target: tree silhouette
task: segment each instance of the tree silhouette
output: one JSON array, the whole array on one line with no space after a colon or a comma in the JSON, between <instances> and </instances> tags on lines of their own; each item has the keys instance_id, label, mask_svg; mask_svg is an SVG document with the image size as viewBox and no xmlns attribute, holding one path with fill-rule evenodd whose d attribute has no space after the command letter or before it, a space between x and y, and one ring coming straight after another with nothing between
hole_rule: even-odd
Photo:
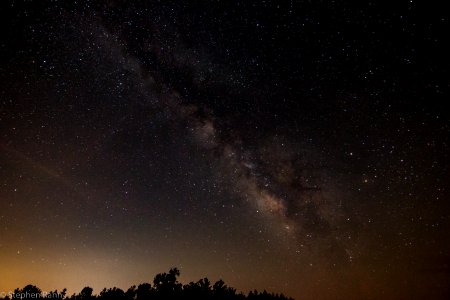
<instances>
[{"instance_id":1,"label":"tree silhouette","mask_svg":"<svg viewBox=\"0 0 450 300\"><path fill-rule=\"evenodd\" d=\"M136 299L137 289L136 291L136 286L134 285L129 288L128 289L125 293L125 299L128 300L134 300Z\"/></svg>"},{"instance_id":2,"label":"tree silhouette","mask_svg":"<svg viewBox=\"0 0 450 300\"><path fill-rule=\"evenodd\" d=\"M156 294L156 299L171 299L180 298L182 289L182 284L178 282L177 277L181 276L178 268L173 268L167 273L157 274L154 279L154 287L156 291L155 296Z\"/></svg>"},{"instance_id":3,"label":"tree silhouette","mask_svg":"<svg viewBox=\"0 0 450 300\"><path fill-rule=\"evenodd\" d=\"M213 285L212 292L214 299L235 299L236 297L236 289L226 286L224 281L223 280L219 280Z\"/></svg>"},{"instance_id":4,"label":"tree silhouette","mask_svg":"<svg viewBox=\"0 0 450 300\"><path fill-rule=\"evenodd\" d=\"M42 296L42 292L39 288L31 284L26 286L22 289L16 289L14 290L14 294L16 298L27 299L32 299L41 298Z\"/></svg>"},{"instance_id":5,"label":"tree silhouette","mask_svg":"<svg viewBox=\"0 0 450 300\"><path fill-rule=\"evenodd\" d=\"M147 283L144 283L139 285L136 291L136 300L141 300L150 299L154 293L153 288L152 290L151 284Z\"/></svg>"},{"instance_id":6,"label":"tree silhouette","mask_svg":"<svg viewBox=\"0 0 450 300\"><path fill-rule=\"evenodd\" d=\"M212 300L218 299L223 300L243 300L247 299L268 300L292 300L292 298L288 298L281 294L268 293L265 289L263 292L253 291L249 292L247 296L241 293L236 293L236 289L227 286L223 280L219 280L212 285L209 279L205 278L183 285L177 280L180 275L180 271L176 268L171 268L168 273L160 273L155 276L153 282L153 286L149 283L143 283L137 286L133 285L125 292L121 289L116 287L110 288L105 288L97 295L93 295L93 289L88 286L83 288L79 294L66 297L66 288L60 292L56 291L49 293L44 293L37 287L33 285L28 285L21 289L15 289L12 299L8 296L0 299L0 300L27 299L35 299L39 298L73 300L138 300L181 299Z\"/></svg>"},{"instance_id":7,"label":"tree silhouette","mask_svg":"<svg viewBox=\"0 0 450 300\"><path fill-rule=\"evenodd\" d=\"M92 300L94 298L93 295L93 288L89 287L84 287L81 291L77 297L77 300Z\"/></svg>"},{"instance_id":8,"label":"tree silhouette","mask_svg":"<svg viewBox=\"0 0 450 300\"><path fill-rule=\"evenodd\" d=\"M100 293L99 298L103 299L104 300L125 300L125 293L122 289L115 287L107 289L105 287Z\"/></svg>"}]
</instances>

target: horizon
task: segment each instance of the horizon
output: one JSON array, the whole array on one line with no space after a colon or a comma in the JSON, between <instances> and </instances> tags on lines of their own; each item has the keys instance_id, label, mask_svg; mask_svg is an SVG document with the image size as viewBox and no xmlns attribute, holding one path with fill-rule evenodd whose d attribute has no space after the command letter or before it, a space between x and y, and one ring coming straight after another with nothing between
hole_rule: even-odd
<instances>
[{"instance_id":1,"label":"horizon","mask_svg":"<svg viewBox=\"0 0 450 300\"><path fill-rule=\"evenodd\" d=\"M156 274L152 283L144 282L138 285L132 285L125 289L117 286L111 287L105 287L98 292L91 286L86 285L77 293L71 293L67 288L59 289L52 289L47 291L32 284L28 284L23 287L8 291L4 291L0 290L0 299L35 299L39 298L54 299L103 299L126 299L130 300L137 299L147 299L149 296L167 298L180 297L180 293L183 298L187 297L189 299L194 296L199 297L205 297L203 293L207 292L210 297L222 299L240 299L249 297L259 295L268 296L272 299L292 299L282 293L277 293L266 290L258 291L255 289L245 292L237 290L233 287L229 286L221 279L215 281L211 281L206 277L186 283L179 281L180 273L179 269L172 268L167 272ZM114 294L106 295L113 290ZM163 294L168 292L170 294Z\"/></svg>"}]
</instances>

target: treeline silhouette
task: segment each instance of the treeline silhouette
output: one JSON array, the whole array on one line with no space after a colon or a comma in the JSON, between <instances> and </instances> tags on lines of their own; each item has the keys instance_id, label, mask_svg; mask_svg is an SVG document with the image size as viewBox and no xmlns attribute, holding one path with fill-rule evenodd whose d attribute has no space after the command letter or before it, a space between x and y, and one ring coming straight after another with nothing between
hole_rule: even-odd
<instances>
[{"instance_id":1,"label":"treeline silhouette","mask_svg":"<svg viewBox=\"0 0 450 300\"><path fill-rule=\"evenodd\" d=\"M235 288L229 287L221 279L213 284L206 278L201 279L196 282L192 282L184 285L177 280L180 275L178 268L173 268L167 273L161 273L154 276L153 285L149 283L144 283L137 286L132 286L125 291L116 287L106 289L105 287L98 295L94 295L92 287L84 287L80 293L69 296L66 295L67 289L60 291L57 290L45 293L37 287L33 285L28 285L21 289L15 289L13 293L6 293L2 299L4 300L21 299L49 299L80 300L148 300L171 299L196 299L200 300L227 299L233 299L284 300L294 300L281 294L268 293L264 290L264 292L252 291L245 295L242 293L237 293Z\"/></svg>"}]
</instances>

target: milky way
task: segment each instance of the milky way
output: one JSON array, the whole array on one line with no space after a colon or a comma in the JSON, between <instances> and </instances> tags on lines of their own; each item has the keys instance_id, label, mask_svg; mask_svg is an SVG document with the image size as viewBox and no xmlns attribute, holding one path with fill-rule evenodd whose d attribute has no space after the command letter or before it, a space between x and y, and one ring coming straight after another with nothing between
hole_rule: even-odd
<instances>
[{"instance_id":1,"label":"milky way","mask_svg":"<svg viewBox=\"0 0 450 300\"><path fill-rule=\"evenodd\" d=\"M239 290L262 289L289 294L299 299L444 299L448 296L449 226L448 181L449 119L444 109L448 94L448 50L445 45L449 20L443 9L422 7L413 1L387 6L375 3L352 5L343 1L330 3L291 1L285 5L271 1L158 2L130 3L123 1L88 2L78 3L4 3L6 24L1 45L0 186L0 279L0 292L33 282L44 289L64 288L76 293L87 284L98 290L115 285L122 288L150 280L152 275L179 266L184 283L207 275L212 280L221 278Z\"/></svg>"},{"instance_id":2,"label":"milky way","mask_svg":"<svg viewBox=\"0 0 450 300\"><path fill-rule=\"evenodd\" d=\"M342 214L339 203L345 200L339 190L333 186L340 179L335 177L326 182L321 160L300 145L291 145L288 138L280 136L269 136L249 150L242 140L238 129L231 137L224 137L214 122L226 122L229 127L234 125L226 120L214 121L214 112L201 110L197 105L183 103L183 98L177 90L167 88L162 81L160 88L164 91L155 96L162 106L166 105L179 120L186 123L195 143L208 150L211 155L210 159L218 161L221 166L218 171L228 177L230 188L240 199L249 203L250 207L270 220L275 220L282 235L293 237L295 242L292 246L298 253L307 243L310 250L316 251L321 248L324 239L327 248L334 248L333 252L349 257L349 251L339 236L347 233L337 231L342 221ZM141 81L137 83L148 88L153 94L155 81L150 70L146 70L135 57L131 57L126 54L127 50L122 48L123 60L132 65L130 69L136 72ZM182 66L192 72L194 78L207 71L203 66L195 67L188 51L177 46L179 51L183 52L183 56L170 59L170 67L175 69ZM167 58L156 52L157 57L162 60ZM331 264L337 265L333 258ZM204 65L211 65L205 61ZM158 50L163 46L158 45ZM150 52L154 51L151 47Z\"/></svg>"}]
</instances>

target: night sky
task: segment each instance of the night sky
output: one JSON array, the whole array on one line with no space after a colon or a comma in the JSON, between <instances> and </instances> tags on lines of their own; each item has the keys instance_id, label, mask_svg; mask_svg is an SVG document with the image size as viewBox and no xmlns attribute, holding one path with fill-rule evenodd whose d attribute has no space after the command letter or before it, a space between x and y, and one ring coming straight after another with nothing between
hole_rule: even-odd
<instances>
[{"instance_id":1,"label":"night sky","mask_svg":"<svg viewBox=\"0 0 450 300\"><path fill-rule=\"evenodd\" d=\"M255 289L282 292L297 299L450 299L450 171L450 113L445 110L450 85L449 12L443 5L424 4L414 0L391 3L336 1L140 1L106 1L1 1L0 79L0 291L6 291L32 283L44 290L68 288L69 293L77 293L88 284L98 293L102 288L115 286L125 289L134 284L152 281L154 275L178 266L184 283L204 277L225 282L243 292Z\"/></svg>"}]
</instances>

